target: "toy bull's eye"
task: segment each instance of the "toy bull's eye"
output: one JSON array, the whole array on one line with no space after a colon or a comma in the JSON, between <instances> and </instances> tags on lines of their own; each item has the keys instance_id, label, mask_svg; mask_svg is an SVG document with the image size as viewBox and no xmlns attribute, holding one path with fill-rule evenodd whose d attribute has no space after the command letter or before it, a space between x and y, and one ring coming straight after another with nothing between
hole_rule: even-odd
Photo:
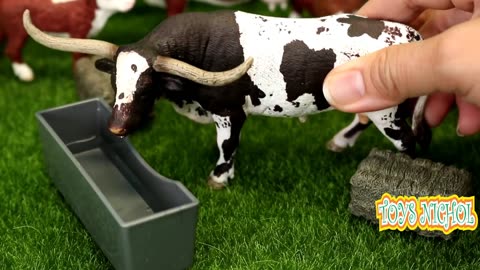
<instances>
[{"instance_id":1,"label":"toy bull's eye","mask_svg":"<svg viewBox=\"0 0 480 270\"><path fill-rule=\"evenodd\" d=\"M137 70L137 66L134 64L133 65L132 63L131 68L135 73Z\"/></svg>"}]
</instances>

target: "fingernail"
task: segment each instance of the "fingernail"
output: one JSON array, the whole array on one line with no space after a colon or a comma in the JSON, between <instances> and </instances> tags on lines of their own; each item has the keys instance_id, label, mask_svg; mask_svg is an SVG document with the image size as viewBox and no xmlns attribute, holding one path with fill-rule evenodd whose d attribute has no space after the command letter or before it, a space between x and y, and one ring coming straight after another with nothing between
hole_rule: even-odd
<instances>
[{"instance_id":1,"label":"fingernail","mask_svg":"<svg viewBox=\"0 0 480 270\"><path fill-rule=\"evenodd\" d=\"M361 97L365 95L365 87L363 78L361 72L357 71L349 71L347 72L343 72L333 75L326 80L323 87L324 96L329 103L333 105L348 105L358 101Z\"/></svg>"},{"instance_id":2,"label":"fingernail","mask_svg":"<svg viewBox=\"0 0 480 270\"><path fill-rule=\"evenodd\" d=\"M348 71L336 74L328 78L323 87L323 93L328 102L333 105L348 105L353 103L357 101L365 95L365 85L361 71Z\"/></svg>"},{"instance_id":3,"label":"fingernail","mask_svg":"<svg viewBox=\"0 0 480 270\"><path fill-rule=\"evenodd\" d=\"M460 132L460 128L458 126L456 130L457 136L461 137L465 137L465 135Z\"/></svg>"}]
</instances>

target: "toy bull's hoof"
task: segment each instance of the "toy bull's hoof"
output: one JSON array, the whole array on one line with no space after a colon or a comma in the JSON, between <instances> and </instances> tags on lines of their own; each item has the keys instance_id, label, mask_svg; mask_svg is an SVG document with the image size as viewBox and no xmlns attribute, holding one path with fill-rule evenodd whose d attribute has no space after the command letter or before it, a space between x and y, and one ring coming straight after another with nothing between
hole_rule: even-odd
<instances>
[{"instance_id":1,"label":"toy bull's hoof","mask_svg":"<svg viewBox=\"0 0 480 270\"><path fill-rule=\"evenodd\" d=\"M341 146L335 143L334 139L333 139L329 141L326 146L327 149L333 152L339 152L337 153L344 151L346 148L346 146Z\"/></svg>"},{"instance_id":2,"label":"toy bull's hoof","mask_svg":"<svg viewBox=\"0 0 480 270\"><path fill-rule=\"evenodd\" d=\"M224 189L228 184L228 182L218 182L213 179L215 178L214 176L210 176L208 180L208 186L213 189L218 190Z\"/></svg>"},{"instance_id":3,"label":"toy bull's hoof","mask_svg":"<svg viewBox=\"0 0 480 270\"><path fill-rule=\"evenodd\" d=\"M14 63L13 62L12 67L14 73L21 81L30 82L34 80L34 74L32 70L27 64L23 63Z\"/></svg>"},{"instance_id":4,"label":"toy bull's hoof","mask_svg":"<svg viewBox=\"0 0 480 270\"><path fill-rule=\"evenodd\" d=\"M301 116L298 118L299 120L303 125L304 122L305 124L308 118L307 116Z\"/></svg>"}]
</instances>

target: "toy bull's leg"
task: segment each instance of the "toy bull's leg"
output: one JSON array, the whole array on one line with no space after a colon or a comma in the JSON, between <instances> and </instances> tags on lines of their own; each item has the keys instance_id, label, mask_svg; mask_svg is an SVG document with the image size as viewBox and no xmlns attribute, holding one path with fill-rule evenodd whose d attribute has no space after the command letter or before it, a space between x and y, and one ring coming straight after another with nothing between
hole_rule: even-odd
<instances>
[{"instance_id":1,"label":"toy bull's leg","mask_svg":"<svg viewBox=\"0 0 480 270\"><path fill-rule=\"evenodd\" d=\"M176 0L166 0L167 10L167 14L168 16L172 16L180 13L184 11L186 7L187 1L185 0L180 0L182 1Z\"/></svg>"},{"instance_id":2,"label":"toy bull's leg","mask_svg":"<svg viewBox=\"0 0 480 270\"><path fill-rule=\"evenodd\" d=\"M354 119L350 125L343 129L334 136L327 144L328 149L334 152L340 152L348 147L352 147L363 130L365 130L370 124L368 117L360 114L356 114Z\"/></svg>"},{"instance_id":3,"label":"toy bull's leg","mask_svg":"<svg viewBox=\"0 0 480 270\"><path fill-rule=\"evenodd\" d=\"M270 12L274 12L276 8L276 3L270 2L268 4L268 8Z\"/></svg>"},{"instance_id":4,"label":"toy bull's leg","mask_svg":"<svg viewBox=\"0 0 480 270\"><path fill-rule=\"evenodd\" d=\"M213 119L216 125L217 135L217 144L219 149L220 155L215 168L211 173L208 182L211 187L218 189L225 187L230 179L234 178L234 165L233 163L235 152L239 144L240 132L246 117L243 111L233 113L229 116L212 115Z\"/></svg>"},{"instance_id":5,"label":"toy bull's leg","mask_svg":"<svg viewBox=\"0 0 480 270\"><path fill-rule=\"evenodd\" d=\"M375 125L395 146L399 151L405 152L411 156L415 154L416 139L410 126L407 124L406 119L407 116L402 113L398 113L398 111L403 110L402 105L398 107L394 107L386 109L379 111L365 113L369 118Z\"/></svg>"},{"instance_id":6,"label":"toy bull's leg","mask_svg":"<svg viewBox=\"0 0 480 270\"><path fill-rule=\"evenodd\" d=\"M7 32L8 40L6 45L5 52L7 56L12 62L12 68L14 73L20 80L25 81L32 81L34 78L34 74L31 68L25 63L23 61L21 52L24 45L28 36L26 32L22 32L17 33ZM12 29L17 29L16 27Z\"/></svg>"}]
</instances>

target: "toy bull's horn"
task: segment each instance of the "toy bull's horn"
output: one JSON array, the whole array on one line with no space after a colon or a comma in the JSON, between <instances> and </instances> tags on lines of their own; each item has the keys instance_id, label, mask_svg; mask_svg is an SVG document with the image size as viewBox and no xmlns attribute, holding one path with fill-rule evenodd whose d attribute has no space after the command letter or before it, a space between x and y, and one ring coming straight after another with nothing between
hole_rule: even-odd
<instances>
[{"instance_id":1,"label":"toy bull's horn","mask_svg":"<svg viewBox=\"0 0 480 270\"><path fill-rule=\"evenodd\" d=\"M72 38L56 37L49 35L43 32L33 25L31 19L30 15L30 11L28 9L23 12L23 21L24 27L26 31L34 40L43 45L50 48L63 51L80 53L103 56L104 57L113 58L119 46L103 41L88 39L80 39Z\"/></svg>"},{"instance_id":2,"label":"toy bull's horn","mask_svg":"<svg viewBox=\"0 0 480 270\"><path fill-rule=\"evenodd\" d=\"M178 60L169 57L157 56L155 61L153 67L157 72L163 72L179 76L185 78L203 85L212 86L220 86L225 85L237 80L245 74L251 66L253 62L253 58L249 58L241 64L233 69L221 72L212 72L203 70Z\"/></svg>"}]
</instances>

